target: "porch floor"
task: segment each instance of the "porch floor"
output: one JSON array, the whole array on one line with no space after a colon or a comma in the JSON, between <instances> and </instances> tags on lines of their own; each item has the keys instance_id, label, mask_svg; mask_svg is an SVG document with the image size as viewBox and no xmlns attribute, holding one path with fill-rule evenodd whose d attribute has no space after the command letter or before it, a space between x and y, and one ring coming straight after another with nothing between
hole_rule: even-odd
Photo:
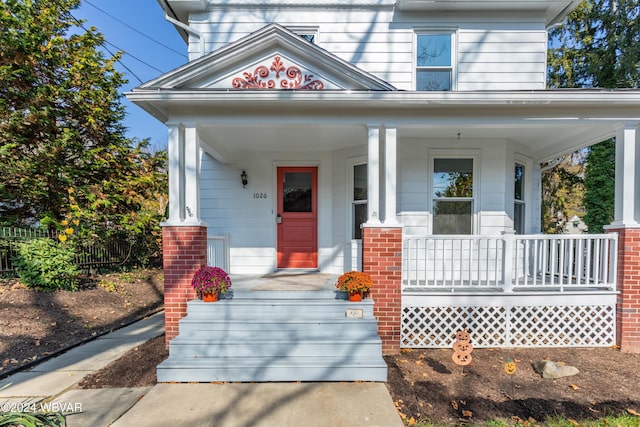
<instances>
[{"instance_id":1,"label":"porch floor","mask_svg":"<svg viewBox=\"0 0 640 427\"><path fill-rule=\"evenodd\" d=\"M232 280L232 289L236 291L336 291L335 284L339 275L319 273L317 271L301 270L284 270L264 275L248 275L234 274L230 275Z\"/></svg>"}]
</instances>

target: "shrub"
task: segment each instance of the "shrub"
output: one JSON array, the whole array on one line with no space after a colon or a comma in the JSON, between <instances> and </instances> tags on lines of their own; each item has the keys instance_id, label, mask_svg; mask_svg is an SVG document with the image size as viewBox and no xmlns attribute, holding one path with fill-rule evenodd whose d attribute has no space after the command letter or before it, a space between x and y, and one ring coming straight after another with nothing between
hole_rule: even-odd
<instances>
[{"instance_id":1,"label":"shrub","mask_svg":"<svg viewBox=\"0 0 640 427\"><path fill-rule=\"evenodd\" d=\"M0 413L0 426L20 426L31 427L29 426L38 427L59 427L66 426L66 422L64 414L52 412L44 413L8 412Z\"/></svg>"},{"instance_id":2,"label":"shrub","mask_svg":"<svg viewBox=\"0 0 640 427\"><path fill-rule=\"evenodd\" d=\"M79 272L74 263L74 253L71 246L57 243L47 238L39 238L19 243L13 259L13 265L21 280L26 286L47 290L77 290L77 283Z\"/></svg>"}]
</instances>

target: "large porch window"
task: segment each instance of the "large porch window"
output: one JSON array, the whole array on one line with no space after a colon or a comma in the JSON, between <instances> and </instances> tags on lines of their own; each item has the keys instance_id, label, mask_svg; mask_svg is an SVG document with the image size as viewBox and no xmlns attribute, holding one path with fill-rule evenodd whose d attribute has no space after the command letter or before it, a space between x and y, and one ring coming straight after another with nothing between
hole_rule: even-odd
<instances>
[{"instance_id":1,"label":"large porch window","mask_svg":"<svg viewBox=\"0 0 640 427\"><path fill-rule=\"evenodd\" d=\"M358 164L353 166L352 207L352 239L362 239L362 230L361 225L367 221L367 164Z\"/></svg>"},{"instance_id":2,"label":"large porch window","mask_svg":"<svg viewBox=\"0 0 640 427\"><path fill-rule=\"evenodd\" d=\"M473 206L474 202L473 185L473 158L434 158L433 163L433 234L473 234Z\"/></svg>"}]
</instances>

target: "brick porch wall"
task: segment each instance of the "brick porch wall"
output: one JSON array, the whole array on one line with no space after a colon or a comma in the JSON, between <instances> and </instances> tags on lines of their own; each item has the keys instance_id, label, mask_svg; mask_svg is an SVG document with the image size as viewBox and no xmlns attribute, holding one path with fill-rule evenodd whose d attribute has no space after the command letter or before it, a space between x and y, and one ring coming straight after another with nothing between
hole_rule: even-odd
<instances>
[{"instance_id":1,"label":"brick porch wall","mask_svg":"<svg viewBox=\"0 0 640 427\"><path fill-rule=\"evenodd\" d=\"M608 229L607 232L618 232L618 263L617 280L619 293L617 299L617 320L616 331L617 343L620 347L622 352L631 353L640 353L640 228L622 228L620 229Z\"/></svg>"},{"instance_id":2,"label":"brick porch wall","mask_svg":"<svg viewBox=\"0 0 640 427\"><path fill-rule=\"evenodd\" d=\"M383 354L395 354L400 353L401 320L402 228L397 227L391 228L363 227L363 271L371 275L374 282L371 293L375 303L374 308L374 314L378 321L378 331L382 340Z\"/></svg>"},{"instance_id":3,"label":"brick porch wall","mask_svg":"<svg viewBox=\"0 0 640 427\"><path fill-rule=\"evenodd\" d=\"M616 229L610 228L606 232L618 233L618 300L616 306L616 338L621 351L625 353L640 353L640 228L622 228Z\"/></svg>"},{"instance_id":4,"label":"brick porch wall","mask_svg":"<svg viewBox=\"0 0 640 427\"><path fill-rule=\"evenodd\" d=\"M206 265L207 259L207 228L200 226L164 226L163 231L163 254L164 288L165 326L165 338L167 348L170 340L178 335L179 330L178 321L186 315L186 304L188 300L195 299L197 295L190 285L193 274L201 265Z\"/></svg>"}]
</instances>

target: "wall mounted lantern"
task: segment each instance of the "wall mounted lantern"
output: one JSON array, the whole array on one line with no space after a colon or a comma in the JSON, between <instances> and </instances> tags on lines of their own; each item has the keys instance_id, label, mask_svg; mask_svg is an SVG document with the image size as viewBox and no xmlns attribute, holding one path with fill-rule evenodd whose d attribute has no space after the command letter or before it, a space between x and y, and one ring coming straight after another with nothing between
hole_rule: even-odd
<instances>
[{"instance_id":1,"label":"wall mounted lantern","mask_svg":"<svg viewBox=\"0 0 640 427\"><path fill-rule=\"evenodd\" d=\"M243 187L244 189L248 183L248 179L246 171L243 170L241 174L241 179Z\"/></svg>"}]
</instances>

